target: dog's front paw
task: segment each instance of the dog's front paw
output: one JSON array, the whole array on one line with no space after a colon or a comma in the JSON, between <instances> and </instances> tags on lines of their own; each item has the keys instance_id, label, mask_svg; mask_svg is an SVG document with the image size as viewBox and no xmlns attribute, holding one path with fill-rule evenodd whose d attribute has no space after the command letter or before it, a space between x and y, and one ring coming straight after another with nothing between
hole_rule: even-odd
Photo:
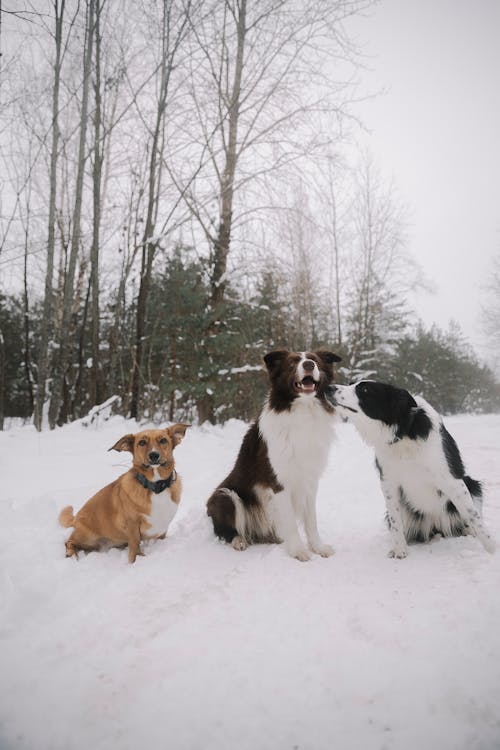
<instances>
[{"instance_id":1,"label":"dog's front paw","mask_svg":"<svg viewBox=\"0 0 500 750\"><path fill-rule=\"evenodd\" d=\"M308 561L311 559L311 555L306 548L298 548L293 550L288 550L289 554L296 559L302 562Z\"/></svg>"},{"instance_id":2,"label":"dog's front paw","mask_svg":"<svg viewBox=\"0 0 500 750\"><path fill-rule=\"evenodd\" d=\"M243 551L247 549L248 545L245 539L241 536L238 535L233 538L231 542L231 546L236 550L239 551Z\"/></svg>"},{"instance_id":3,"label":"dog's front paw","mask_svg":"<svg viewBox=\"0 0 500 750\"><path fill-rule=\"evenodd\" d=\"M331 545L325 544L319 544L310 547L314 553L326 558L331 556L335 554L335 550Z\"/></svg>"},{"instance_id":4,"label":"dog's front paw","mask_svg":"<svg viewBox=\"0 0 500 750\"><path fill-rule=\"evenodd\" d=\"M308 561L312 558L308 551L304 548L304 549L299 550L293 555L295 559L296 559L302 562Z\"/></svg>"},{"instance_id":5,"label":"dog's front paw","mask_svg":"<svg viewBox=\"0 0 500 750\"><path fill-rule=\"evenodd\" d=\"M145 553L139 548L140 549L129 549L128 560L129 563L131 564L135 563L137 557L145 557Z\"/></svg>"},{"instance_id":6,"label":"dog's front paw","mask_svg":"<svg viewBox=\"0 0 500 750\"><path fill-rule=\"evenodd\" d=\"M406 547L395 547L389 551L388 556L390 558L405 559L408 555L408 551Z\"/></svg>"}]
</instances>

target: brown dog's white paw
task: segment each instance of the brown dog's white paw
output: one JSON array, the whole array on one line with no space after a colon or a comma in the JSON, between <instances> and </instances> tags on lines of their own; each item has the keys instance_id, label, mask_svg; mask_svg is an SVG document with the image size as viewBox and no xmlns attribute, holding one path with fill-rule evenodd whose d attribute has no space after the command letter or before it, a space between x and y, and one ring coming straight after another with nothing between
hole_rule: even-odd
<instances>
[{"instance_id":1,"label":"brown dog's white paw","mask_svg":"<svg viewBox=\"0 0 500 750\"><path fill-rule=\"evenodd\" d=\"M247 549L248 545L245 539L241 536L238 535L233 538L231 545L235 550L239 551L243 551Z\"/></svg>"},{"instance_id":2,"label":"brown dog's white paw","mask_svg":"<svg viewBox=\"0 0 500 750\"><path fill-rule=\"evenodd\" d=\"M335 550L331 545L327 544L319 544L321 545L316 545L311 548L314 553L326 558L331 556L335 554Z\"/></svg>"},{"instance_id":3,"label":"brown dog's white paw","mask_svg":"<svg viewBox=\"0 0 500 750\"><path fill-rule=\"evenodd\" d=\"M311 558L311 556L307 549L303 548L299 548L299 549L293 552L292 556L296 559L302 562L309 561Z\"/></svg>"}]
</instances>

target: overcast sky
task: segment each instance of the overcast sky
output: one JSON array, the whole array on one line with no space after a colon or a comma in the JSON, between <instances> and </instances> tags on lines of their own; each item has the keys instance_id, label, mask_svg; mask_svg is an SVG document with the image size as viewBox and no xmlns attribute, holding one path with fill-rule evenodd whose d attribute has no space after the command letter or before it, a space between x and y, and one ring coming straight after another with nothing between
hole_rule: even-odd
<instances>
[{"instance_id":1,"label":"overcast sky","mask_svg":"<svg viewBox=\"0 0 500 750\"><path fill-rule=\"evenodd\" d=\"M370 71L363 73L363 89L374 91L385 87L385 93L358 106L359 114L370 131L368 143L378 165L387 178L393 177L402 200L409 206L411 219L409 248L438 289L435 295L422 295L417 300L417 310L426 323L436 322L446 328L450 318L456 319L478 351L484 353L480 319L482 289L492 257L500 248L500 0L381 0L364 19L357 19L347 28L362 45Z\"/></svg>"}]
</instances>

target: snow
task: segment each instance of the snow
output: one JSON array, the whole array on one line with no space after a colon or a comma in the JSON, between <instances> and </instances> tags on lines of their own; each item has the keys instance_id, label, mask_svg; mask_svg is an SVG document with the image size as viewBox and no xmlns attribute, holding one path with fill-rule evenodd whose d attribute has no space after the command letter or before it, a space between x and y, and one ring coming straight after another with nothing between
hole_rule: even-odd
<instances>
[{"instance_id":1,"label":"snow","mask_svg":"<svg viewBox=\"0 0 500 750\"><path fill-rule=\"evenodd\" d=\"M122 434L138 429L134 423L115 417L86 428L79 423L39 435L30 427L15 426L0 435L0 468L2 475L0 542L0 745L1 749L52 750L166 748L174 750L420 750L489 750L500 747L500 556L486 554L475 539L464 537L411 548L407 560L388 560L389 537L383 521L383 503L371 453L349 425L340 424L318 498L319 529L325 541L336 546L335 557L300 563L286 556L281 546L254 546L241 554L215 540L204 511L207 497L233 463L246 425L233 420L222 427L192 427L176 451L178 471L183 475L184 495L166 540L148 545L146 556L129 566L126 551L88 554L77 561L64 559L64 541L69 532L56 524L59 510L70 502L77 510L90 495L128 468L127 455L106 452ZM500 541L500 415L449 417L446 424L458 441L471 475L486 480L485 521Z\"/></svg>"},{"instance_id":2,"label":"snow","mask_svg":"<svg viewBox=\"0 0 500 750\"><path fill-rule=\"evenodd\" d=\"M218 375L238 374L256 371L258 372L262 372L262 365L253 365L247 364L240 367L235 367L228 369L222 369L218 371Z\"/></svg>"}]
</instances>

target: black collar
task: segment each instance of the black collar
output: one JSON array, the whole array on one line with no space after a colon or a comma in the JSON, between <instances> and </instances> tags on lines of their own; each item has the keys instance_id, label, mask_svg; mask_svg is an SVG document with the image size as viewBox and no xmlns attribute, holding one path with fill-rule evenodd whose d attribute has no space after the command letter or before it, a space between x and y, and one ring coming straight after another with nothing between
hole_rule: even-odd
<instances>
[{"instance_id":1,"label":"black collar","mask_svg":"<svg viewBox=\"0 0 500 750\"><path fill-rule=\"evenodd\" d=\"M149 490L156 494L160 493L171 486L177 477L174 469L167 479L162 479L152 482L147 479L144 475L138 472L135 474L136 478L139 482L144 488Z\"/></svg>"}]
</instances>

